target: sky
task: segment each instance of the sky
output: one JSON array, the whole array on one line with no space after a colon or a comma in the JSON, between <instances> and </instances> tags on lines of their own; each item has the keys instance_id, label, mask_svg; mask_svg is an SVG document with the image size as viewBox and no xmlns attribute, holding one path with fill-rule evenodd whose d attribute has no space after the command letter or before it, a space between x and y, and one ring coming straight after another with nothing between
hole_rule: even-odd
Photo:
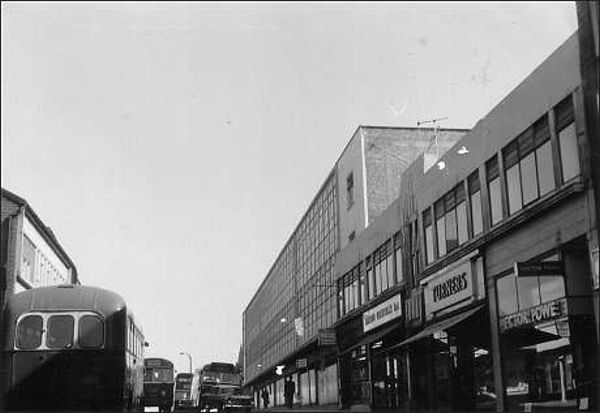
<instances>
[{"instance_id":1,"label":"sky","mask_svg":"<svg viewBox=\"0 0 600 413\"><path fill-rule=\"evenodd\" d=\"M442 117L441 127L470 129L577 29L575 2L367 2L104 2L2 2L1 89L1 186L27 200L46 225L50 226L77 268L82 283L117 291L128 301L150 344L146 356L170 358L179 371L188 371L188 352L196 369L211 361L236 362L242 339L242 314L358 125L415 127L417 122Z\"/></svg>"}]
</instances>

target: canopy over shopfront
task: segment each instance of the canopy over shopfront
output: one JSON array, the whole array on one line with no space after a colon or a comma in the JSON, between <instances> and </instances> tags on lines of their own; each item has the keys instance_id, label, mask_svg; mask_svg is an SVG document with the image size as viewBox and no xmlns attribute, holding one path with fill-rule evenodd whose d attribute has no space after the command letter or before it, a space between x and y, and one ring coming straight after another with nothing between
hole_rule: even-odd
<instances>
[{"instance_id":1,"label":"canopy over shopfront","mask_svg":"<svg viewBox=\"0 0 600 413\"><path fill-rule=\"evenodd\" d=\"M437 332L445 330L454 326L474 315L485 307L483 304L476 307L438 322L432 324L424 328L423 330L407 339L393 346L392 348L398 348L432 335Z\"/></svg>"}]
</instances>

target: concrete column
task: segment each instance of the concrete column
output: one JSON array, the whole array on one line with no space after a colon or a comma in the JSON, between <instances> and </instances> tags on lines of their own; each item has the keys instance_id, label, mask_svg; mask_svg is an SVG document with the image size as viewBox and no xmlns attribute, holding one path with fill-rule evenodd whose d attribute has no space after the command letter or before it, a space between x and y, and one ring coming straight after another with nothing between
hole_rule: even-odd
<instances>
[{"instance_id":1,"label":"concrete column","mask_svg":"<svg viewBox=\"0 0 600 413\"><path fill-rule=\"evenodd\" d=\"M497 398L496 401L496 412L500 413L506 411L506 400L504 386L502 363L502 350L500 333L499 328L499 317L497 301L497 296L495 286L495 280L491 277L486 279L486 287L488 299L490 321L491 335L492 355L494 379L494 387Z\"/></svg>"}]
</instances>

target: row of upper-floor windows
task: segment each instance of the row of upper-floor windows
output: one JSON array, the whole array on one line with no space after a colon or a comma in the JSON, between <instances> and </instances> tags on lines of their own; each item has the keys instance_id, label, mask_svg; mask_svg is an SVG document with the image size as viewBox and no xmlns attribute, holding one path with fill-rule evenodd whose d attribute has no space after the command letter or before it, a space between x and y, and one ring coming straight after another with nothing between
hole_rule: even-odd
<instances>
[{"instance_id":1,"label":"row of upper-floor windows","mask_svg":"<svg viewBox=\"0 0 600 413\"><path fill-rule=\"evenodd\" d=\"M378 247L374 252L345 274L337 281L338 301L338 312L341 317L374 299L391 288L403 282L404 278L402 267L402 251L399 240L399 234L393 238L397 241L388 240Z\"/></svg>"},{"instance_id":2,"label":"row of upper-floor windows","mask_svg":"<svg viewBox=\"0 0 600 413\"><path fill-rule=\"evenodd\" d=\"M497 154L488 160L483 168L488 196L486 200L482 199L479 169L475 171L431 206L424 210L422 215L425 240L425 263L430 264L484 231L483 202L487 202L489 207L489 227L497 225L505 218L513 215L555 189L557 185L564 183L579 175L581 171L572 97L570 95L553 108L556 144L552 143L549 118L550 113L546 114L504 147L501 151L502 167ZM507 210L505 216L502 202L502 194L503 190L507 201ZM503 188L501 174L505 178Z\"/></svg>"}]
</instances>

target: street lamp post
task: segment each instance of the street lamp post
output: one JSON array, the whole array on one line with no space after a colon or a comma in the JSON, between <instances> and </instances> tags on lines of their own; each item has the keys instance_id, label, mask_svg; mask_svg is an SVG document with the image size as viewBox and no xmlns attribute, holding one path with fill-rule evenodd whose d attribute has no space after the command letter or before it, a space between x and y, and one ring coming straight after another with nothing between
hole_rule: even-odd
<instances>
[{"instance_id":1,"label":"street lamp post","mask_svg":"<svg viewBox=\"0 0 600 413\"><path fill-rule=\"evenodd\" d=\"M189 353L185 352L181 352L178 354L182 355L186 355L188 357L189 363L189 369L190 375L192 372L192 357Z\"/></svg>"}]
</instances>

